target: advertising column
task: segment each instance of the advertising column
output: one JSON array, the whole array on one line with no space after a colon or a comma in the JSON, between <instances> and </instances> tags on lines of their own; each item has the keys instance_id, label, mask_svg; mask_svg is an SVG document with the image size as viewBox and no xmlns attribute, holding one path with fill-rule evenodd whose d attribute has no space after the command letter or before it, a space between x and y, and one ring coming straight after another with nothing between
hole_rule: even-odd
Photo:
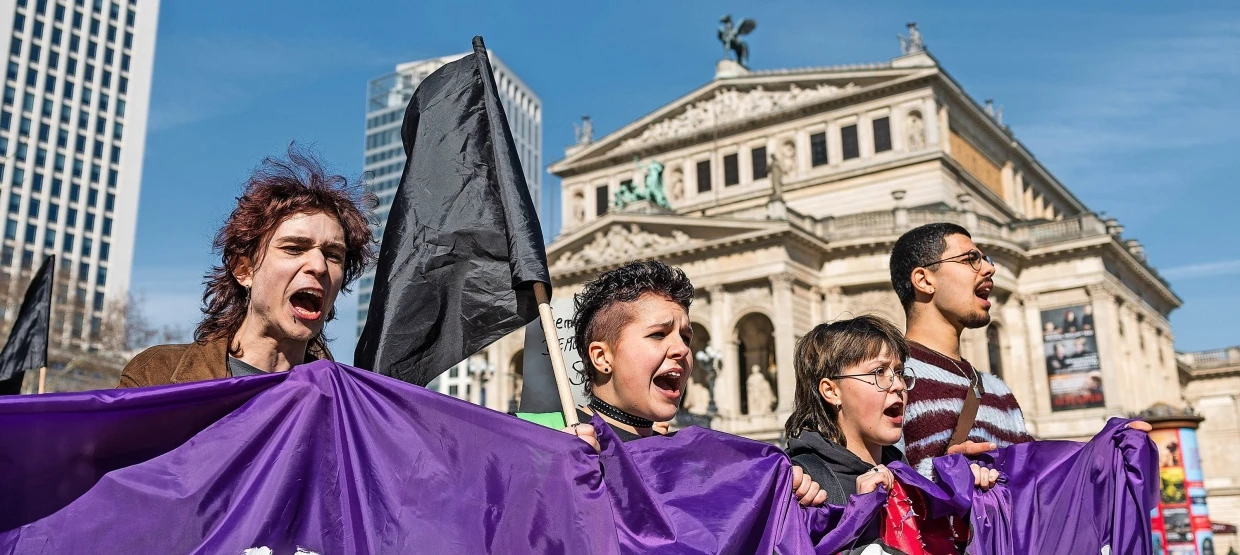
<instances>
[{"instance_id":1,"label":"advertising column","mask_svg":"<svg viewBox=\"0 0 1240 555\"><path fill-rule=\"evenodd\" d=\"M1154 429L1149 435L1157 446L1159 454L1160 503L1151 516L1154 553L1172 555L1215 555L1214 544L1208 513L1196 432L1201 417L1188 414L1146 417Z\"/></svg>"}]
</instances>

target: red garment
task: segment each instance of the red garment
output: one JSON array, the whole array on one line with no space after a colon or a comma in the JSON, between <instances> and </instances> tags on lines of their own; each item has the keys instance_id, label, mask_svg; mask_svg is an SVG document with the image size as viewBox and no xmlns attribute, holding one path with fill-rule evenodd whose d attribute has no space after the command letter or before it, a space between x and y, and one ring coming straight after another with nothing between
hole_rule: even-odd
<instances>
[{"instance_id":1,"label":"red garment","mask_svg":"<svg viewBox=\"0 0 1240 555\"><path fill-rule=\"evenodd\" d=\"M955 523L946 518L929 520L925 501L916 490L906 490L898 481L893 483L880 525L880 541L888 552L909 555L958 555L957 540L968 538L968 522L964 519L955 519Z\"/></svg>"}]
</instances>

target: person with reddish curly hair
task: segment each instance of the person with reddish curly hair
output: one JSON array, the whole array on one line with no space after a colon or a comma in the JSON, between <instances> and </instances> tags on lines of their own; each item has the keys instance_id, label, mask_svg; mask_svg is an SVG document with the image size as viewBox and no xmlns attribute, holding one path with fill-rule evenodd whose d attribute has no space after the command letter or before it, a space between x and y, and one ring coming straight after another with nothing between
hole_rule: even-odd
<instances>
[{"instance_id":1,"label":"person with reddish curly hair","mask_svg":"<svg viewBox=\"0 0 1240 555\"><path fill-rule=\"evenodd\" d=\"M323 332L324 324L335 317L334 303L338 294L356 280L375 257L373 236L366 213L374 207L373 197L362 193L360 187L341 176L327 174L315 158L290 146L287 161L267 157L252 175L236 207L214 239L214 249L221 253L221 263L206 276L203 316L195 331L193 344L152 346L135 357L123 370L118 388L180 383L283 371L310 361L331 357Z\"/></svg>"}]
</instances>

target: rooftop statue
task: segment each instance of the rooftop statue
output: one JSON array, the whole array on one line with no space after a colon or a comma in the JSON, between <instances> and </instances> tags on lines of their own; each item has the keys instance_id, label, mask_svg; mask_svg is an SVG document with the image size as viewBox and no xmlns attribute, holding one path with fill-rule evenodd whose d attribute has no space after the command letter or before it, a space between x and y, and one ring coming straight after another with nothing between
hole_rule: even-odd
<instances>
[{"instance_id":1,"label":"rooftop statue","mask_svg":"<svg viewBox=\"0 0 1240 555\"><path fill-rule=\"evenodd\" d=\"M589 115L582 116L581 124L574 124L574 133L577 146L578 145L585 145L593 142L593 126Z\"/></svg>"},{"instance_id":2,"label":"rooftop statue","mask_svg":"<svg viewBox=\"0 0 1240 555\"><path fill-rule=\"evenodd\" d=\"M756 28L756 21L748 18L741 20L739 26L734 27L732 18L730 14L725 16L719 21L723 24L718 31L718 37L723 46L726 55L729 51L735 54L737 63L747 68L748 52L748 44L739 37L749 34Z\"/></svg>"},{"instance_id":3,"label":"rooftop statue","mask_svg":"<svg viewBox=\"0 0 1240 555\"><path fill-rule=\"evenodd\" d=\"M916 22L907 22L908 34L907 38L902 35L898 35L902 53L906 55L925 51L922 36L917 26Z\"/></svg>"}]
</instances>

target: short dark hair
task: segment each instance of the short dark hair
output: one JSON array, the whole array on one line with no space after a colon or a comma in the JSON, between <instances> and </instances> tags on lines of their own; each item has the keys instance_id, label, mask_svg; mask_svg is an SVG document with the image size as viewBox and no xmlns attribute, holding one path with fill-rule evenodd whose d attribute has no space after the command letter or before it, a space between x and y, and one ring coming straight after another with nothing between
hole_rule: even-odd
<instances>
[{"instance_id":1,"label":"short dark hair","mask_svg":"<svg viewBox=\"0 0 1240 555\"><path fill-rule=\"evenodd\" d=\"M864 315L855 318L820 324L797 342L794 360L796 381L793 412L785 423L786 437L798 437L803 430L811 430L840 445L844 444L837 409L820 396L818 385L822 379L836 379L845 369L887 352L895 359L905 361L909 355L907 343L896 326L884 318L872 315Z\"/></svg>"},{"instance_id":2,"label":"short dark hair","mask_svg":"<svg viewBox=\"0 0 1240 555\"><path fill-rule=\"evenodd\" d=\"M375 258L375 243L367 214L373 210L376 200L373 195L365 193L360 183L350 183L344 176L329 174L311 153L290 143L286 160L269 157L251 174L245 189L236 206L215 237L213 246L221 256L220 262L206 275L202 309L204 316L195 330L194 339L199 343L216 340L231 341L244 320L247 308L247 292L232 273L243 260L248 260L253 268L259 264L268 241L281 223L297 213L323 213L336 218L344 232L346 247L341 293L347 293L350 286ZM320 358L329 352L321 331L307 346L307 352ZM325 321L335 319L334 306Z\"/></svg>"},{"instance_id":3,"label":"short dark hair","mask_svg":"<svg viewBox=\"0 0 1240 555\"><path fill-rule=\"evenodd\" d=\"M912 285L911 274L916 268L928 266L941 258L947 247L946 238L952 235L961 235L972 238L970 234L964 227L951 223L940 222L923 225L906 232L896 242L892 250L889 264L892 285L906 312L911 308L915 300L915 291Z\"/></svg>"},{"instance_id":4,"label":"short dark hair","mask_svg":"<svg viewBox=\"0 0 1240 555\"><path fill-rule=\"evenodd\" d=\"M586 284L575 298L575 340L577 350L582 360L582 367L579 372L587 396L593 397L592 387L598 373L588 355L588 345L594 341L610 342L614 340L623 326L628 324L631 318L627 311L615 310L618 304L636 302L643 294L655 294L675 302L688 311L694 295L693 285L682 270L657 261L649 260L633 262L604 273Z\"/></svg>"}]
</instances>

